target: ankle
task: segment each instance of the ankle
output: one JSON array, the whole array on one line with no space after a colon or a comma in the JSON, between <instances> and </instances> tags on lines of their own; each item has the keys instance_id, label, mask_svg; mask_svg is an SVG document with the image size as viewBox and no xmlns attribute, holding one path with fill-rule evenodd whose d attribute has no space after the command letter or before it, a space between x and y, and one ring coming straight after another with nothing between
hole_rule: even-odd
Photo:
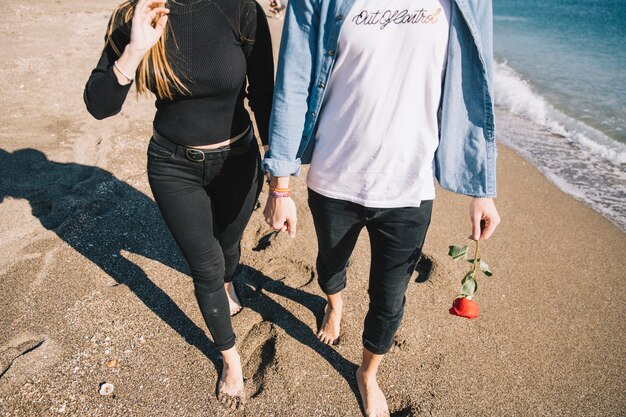
<instances>
[{"instance_id":1,"label":"ankle","mask_svg":"<svg viewBox=\"0 0 626 417\"><path fill-rule=\"evenodd\" d=\"M366 383L376 383L377 381L377 372L375 371L365 369L361 367L359 367L356 372L357 373L357 377L361 379Z\"/></svg>"},{"instance_id":2,"label":"ankle","mask_svg":"<svg viewBox=\"0 0 626 417\"><path fill-rule=\"evenodd\" d=\"M343 308L343 304L332 304L334 305L328 304L328 309L334 312L341 312Z\"/></svg>"},{"instance_id":3,"label":"ankle","mask_svg":"<svg viewBox=\"0 0 626 417\"><path fill-rule=\"evenodd\" d=\"M334 295L330 297L327 297L327 303L328 307L332 310L341 310L343 306L343 300L341 296L339 295L336 296Z\"/></svg>"},{"instance_id":4,"label":"ankle","mask_svg":"<svg viewBox=\"0 0 626 417\"><path fill-rule=\"evenodd\" d=\"M233 348L226 351L221 352L224 367L230 368L237 367L241 367L241 360L238 351Z\"/></svg>"}]
</instances>

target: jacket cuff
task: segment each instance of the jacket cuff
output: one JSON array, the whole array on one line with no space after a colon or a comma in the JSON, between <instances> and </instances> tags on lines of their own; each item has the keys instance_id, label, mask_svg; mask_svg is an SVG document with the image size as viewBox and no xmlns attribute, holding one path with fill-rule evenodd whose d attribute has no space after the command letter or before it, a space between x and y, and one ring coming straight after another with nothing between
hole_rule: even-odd
<instances>
[{"instance_id":1,"label":"jacket cuff","mask_svg":"<svg viewBox=\"0 0 626 417\"><path fill-rule=\"evenodd\" d=\"M299 158L294 161L277 160L270 157L266 157L262 163L262 168L265 172L269 172L272 176L277 177L285 177L293 175L299 175L300 171L301 164L301 160Z\"/></svg>"}]
</instances>

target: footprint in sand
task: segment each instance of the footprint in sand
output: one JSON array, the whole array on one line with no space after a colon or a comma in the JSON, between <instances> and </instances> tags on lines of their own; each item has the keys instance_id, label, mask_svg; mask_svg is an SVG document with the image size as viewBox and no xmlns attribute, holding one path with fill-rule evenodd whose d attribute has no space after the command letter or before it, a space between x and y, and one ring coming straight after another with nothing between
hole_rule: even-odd
<instances>
[{"instance_id":1,"label":"footprint in sand","mask_svg":"<svg viewBox=\"0 0 626 417\"><path fill-rule=\"evenodd\" d=\"M6 372L10 369L15 360L33 351L41 346L44 342L46 338L37 338L33 339L30 339L20 343L10 343L0 348L0 378L2 378Z\"/></svg>"},{"instance_id":2,"label":"footprint in sand","mask_svg":"<svg viewBox=\"0 0 626 417\"><path fill-rule=\"evenodd\" d=\"M299 289L307 286L313 282L315 278L314 268L304 262L293 260L283 257L270 259L266 268L263 268L263 273L275 281L279 281L286 285L296 289Z\"/></svg>"},{"instance_id":3,"label":"footprint in sand","mask_svg":"<svg viewBox=\"0 0 626 417\"><path fill-rule=\"evenodd\" d=\"M250 397L253 398L261 394L265 386L265 380L267 375L271 370L276 362L276 345L277 333L276 326L272 323L268 321L263 321L253 326L243 339L239 346L240 354L242 358L243 370L244 378L247 382L248 390L252 393Z\"/></svg>"}]
</instances>

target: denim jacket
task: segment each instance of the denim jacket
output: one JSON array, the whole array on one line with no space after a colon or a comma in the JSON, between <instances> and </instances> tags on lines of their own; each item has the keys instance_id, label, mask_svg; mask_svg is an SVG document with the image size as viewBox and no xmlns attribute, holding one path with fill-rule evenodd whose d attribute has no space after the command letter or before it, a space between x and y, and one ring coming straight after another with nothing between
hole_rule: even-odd
<instances>
[{"instance_id":1,"label":"denim jacket","mask_svg":"<svg viewBox=\"0 0 626 417\"><path fill-rule=\"evenodd\" d=\"M439 145L435 155L435 174L440 186L450 191L476 197L496 197L496 152L493 95L492 8L491 0L452 0L451 22L445 75L439 112ZM355 0L290 0L287 9L280 48L269 136L270 149L263 162L264 169L274 176L298 175L301 163L310 163L315 143L315 128L326 88L335 60L341 27Z\"/></svg>"}]
</instances>

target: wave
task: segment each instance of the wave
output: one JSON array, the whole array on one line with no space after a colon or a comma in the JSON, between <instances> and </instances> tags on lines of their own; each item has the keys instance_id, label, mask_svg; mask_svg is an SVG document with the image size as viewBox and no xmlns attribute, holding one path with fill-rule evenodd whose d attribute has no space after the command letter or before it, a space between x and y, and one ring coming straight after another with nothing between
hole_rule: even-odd
<instances>
[{"instance_id":1,"label":"wave","mask_svg":"<svg viewBox=\"0 0 626 417\"><path fill-rule=\"evenodd\" d=\"M496 106L528 119L548 129L553 133L561 136L572 142L580 144L587 150L617 165L626 164L626 145L612 139L603 133L570 116L565 114L547 102L545 98L533 91L531 84L505 62L495 63L495 86L494 95Z\"/></svg>"},{"instance_id":2,"label":"wave","mask_svg":"<svg viewBox=\"0 0 626 417\"><path fill-rule=\"evenodd\" d=\"M534 165L554 184L563 191L584 202L616 224L622 231L626 232L626 171L626 145L613 140L604 134L561 112L540 95L533 91L532 85L504 62L496 63L494 96L498 113L498 140L514 150Z\"/></svg>"}]
</instances>

